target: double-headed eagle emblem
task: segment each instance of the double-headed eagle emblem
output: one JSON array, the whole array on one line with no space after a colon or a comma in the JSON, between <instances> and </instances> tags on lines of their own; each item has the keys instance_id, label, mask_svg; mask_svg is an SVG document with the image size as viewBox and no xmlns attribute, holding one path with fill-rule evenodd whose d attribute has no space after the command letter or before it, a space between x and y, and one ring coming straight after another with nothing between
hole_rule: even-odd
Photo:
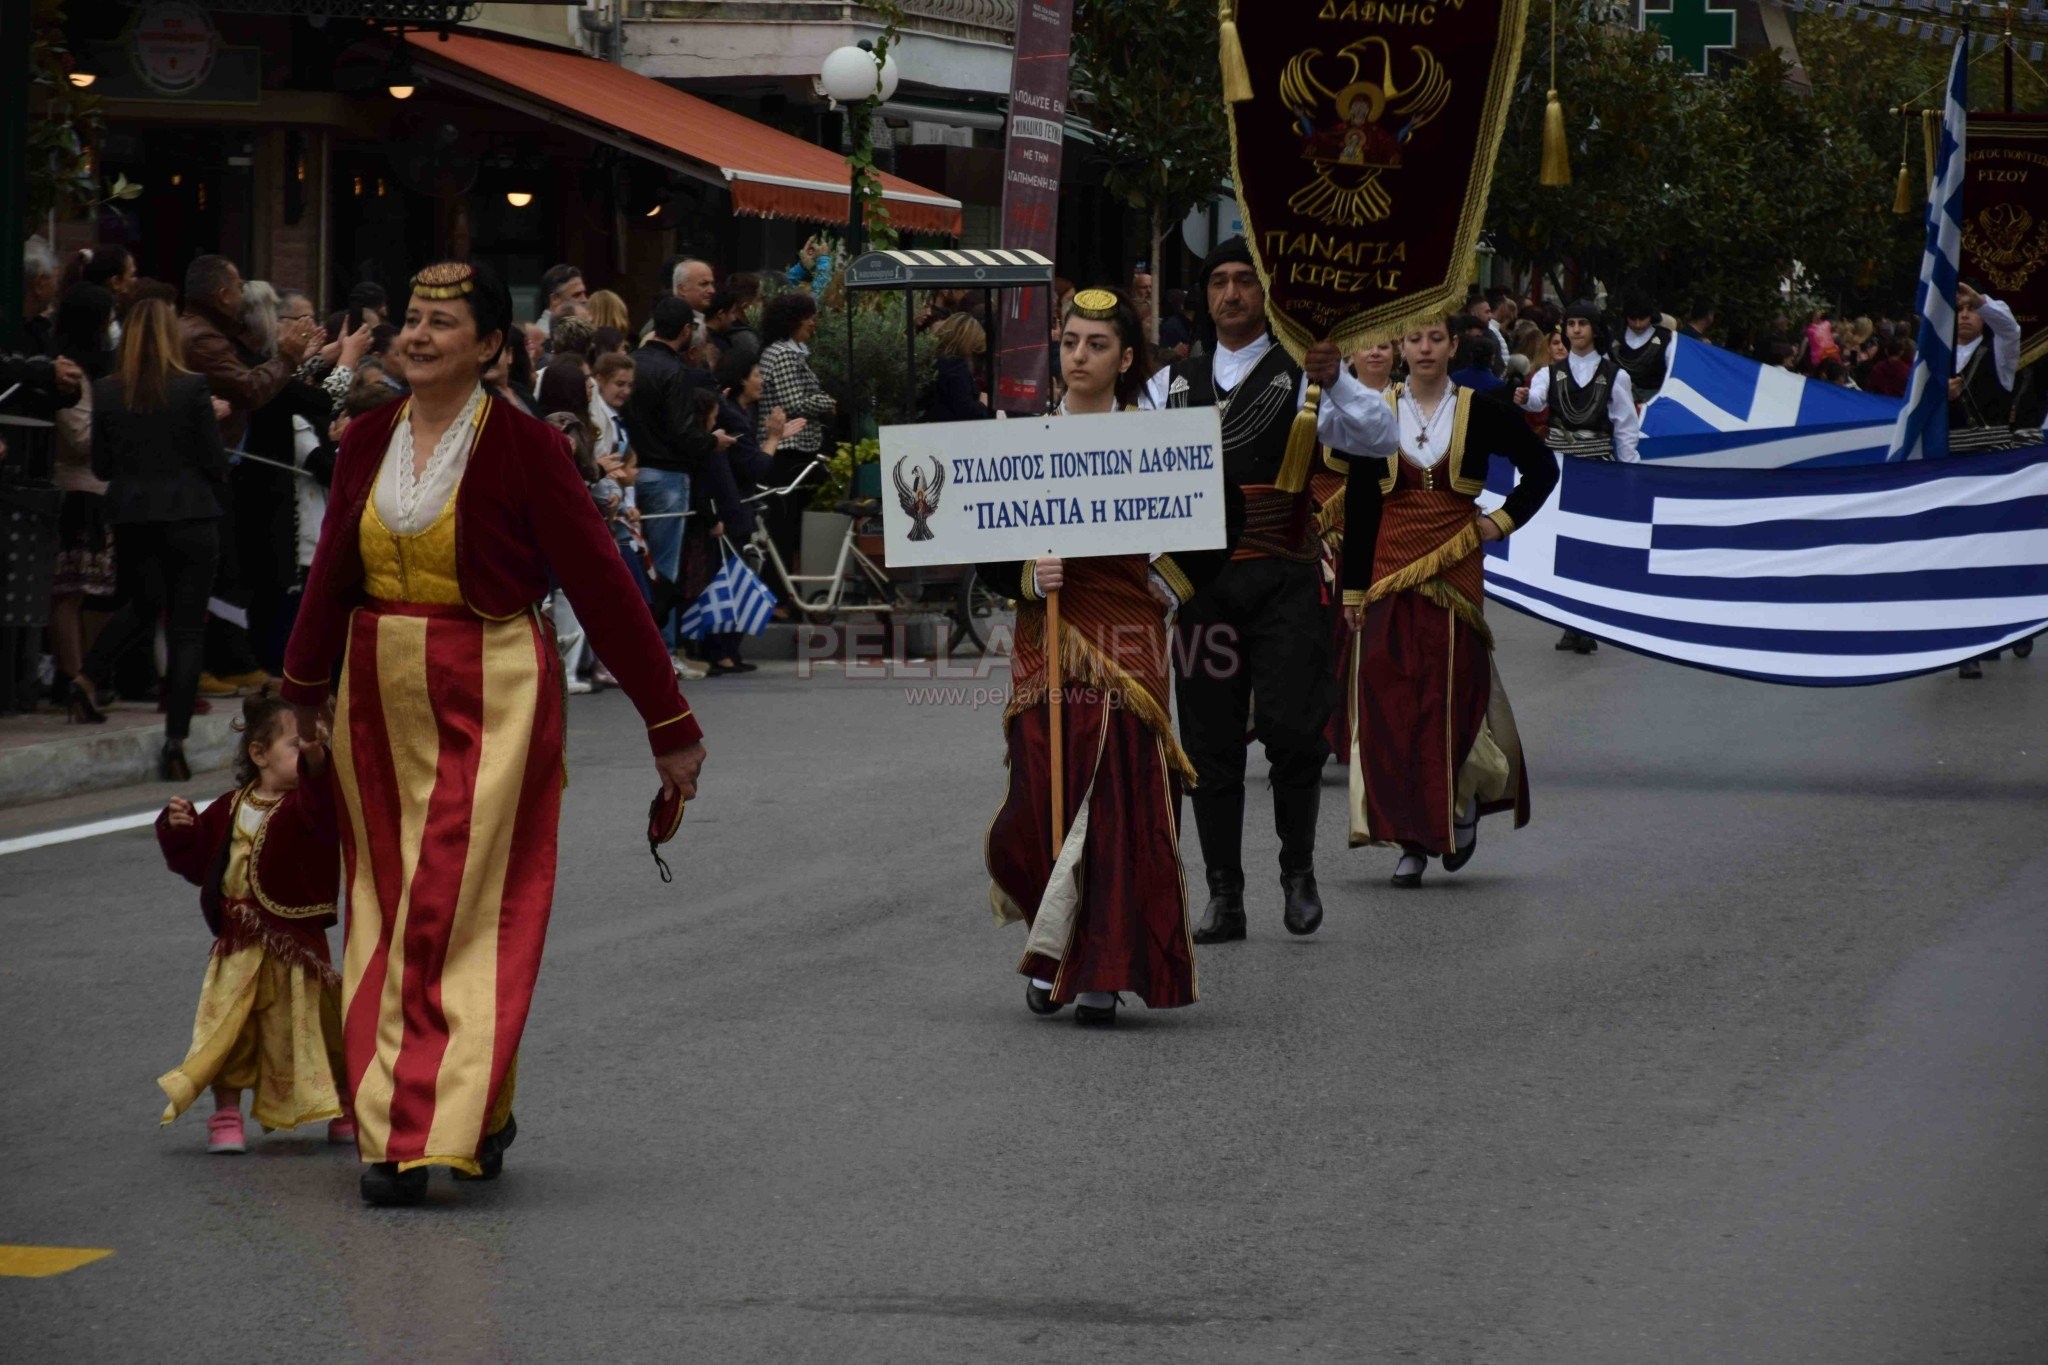
<instances>
[{"instance_id":1,"label":"double-headed eagle emblem","mask_svg":"<svg viewBox=\"0 0 2048 1365\"><path fill-rule=\"evenodd\" d=\"M2037 229L2034 217L2026 208L2007 202L1994 204L1963 223L1962 241L1964 248L1988 277L1994 289L2007 294L2021 292L2034 271L2048 261L2048 224Z\"/></svg>"},{"instance_id":2,"label":"double-headed eagle emblem","mask_svg":"<svg viewBox=\"0 0 2048 1365\"><path fill-rule=\"evenodd\" d=\"M927 541L935 538L927 520L938 511L940 493L945 483L945 472L942 464L935 458L931 463L931 476L929 481L921 464L913 467L907 480L904 466L910 462L908 456L898 459L892 471L892 478L902 511L912 519L912 527L906 538L910 541Z\"/></svg>"},{"instance_id":3,"label":"double-headed eagle emblem","mask_svg":"<svg viewBox=\"0 0 2048 1365\"><path fill-rule=\"evenodd\" d=\"M1336 226L1356 226L1385 220L1392 211L1392 197L1379 180L1384 171L1400 169L1407 145L1417 131L1438 117L1450 101L1451 83L1435 55L1420 45L1409 47L1413 74L1404 82L1398 80L1394 50L1383 37L1371 36L1349 44L1327 59L1319 48L1302 52L1289 61L1281 74L1280 95L1304 143L1304 157L1316 164L1316 178L1289 198L1289 208L1302 215ZM1348 78L1333 85L1319 78L1319 67L1334 75L1348 62Z\"/></svg>"}]
</instances>

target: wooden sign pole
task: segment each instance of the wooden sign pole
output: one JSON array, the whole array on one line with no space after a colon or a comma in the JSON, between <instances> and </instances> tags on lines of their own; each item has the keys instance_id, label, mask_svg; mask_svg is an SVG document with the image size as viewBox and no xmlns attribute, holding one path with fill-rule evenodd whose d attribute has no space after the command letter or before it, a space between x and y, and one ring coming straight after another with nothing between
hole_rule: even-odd
<instances>
[{"instance_id":1,"label":"wooden sign pole","mask_svg":"<svg viewBox=\"0 0 2048 1365\"><path fill-rule=\"evenodd\" d=\"M1054 590L1046 595L1045 609L1046 683L1047 687L1052 835L1052 857L1057 861L1065 840L1063 748L1063 690L1059 636L1059 590Z\"/></svg>"}]
</instances>

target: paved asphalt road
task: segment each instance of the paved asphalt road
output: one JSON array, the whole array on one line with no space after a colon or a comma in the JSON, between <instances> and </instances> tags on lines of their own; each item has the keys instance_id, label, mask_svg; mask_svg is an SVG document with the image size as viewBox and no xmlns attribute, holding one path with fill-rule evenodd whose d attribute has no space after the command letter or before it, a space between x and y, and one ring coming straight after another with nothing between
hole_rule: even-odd
<instances>
[{"instance_id":1,"label":"paved asphalt road","mask_svg":"<svg viewBox=\"0 0 2048 1365\"><path fill-rule=\"evenodd\" d=\"M1501 660L1531 752L1536 821L1518 834L1489 821L1474 865L1405 895L1388 888L1389 853L1344 851L1335 769L1324 808L1326 927L1308 942L1280 931L1269 818L1253 819L1254 937L1200 953L1202 1004L1093 1033L1027 1016L1013 969L1022 934L991 927L978 845L1003 783L995 710L907 702L903 683L763 674L693 688L713 753L668 889L637 844L652 772L618 694L577 701L557 915L521 1070L519 1143L494 1188L435 1181L429 1208L370 1212L357 1204L354 1160L307 1137L271 1136L242 1158L209 1158L196 1114L160 1132L154 1077L180 1058L207 946L193 899L140 831L0 857L0 1242L111 1248L114 1256L52 1279L0 1279L0 1356L8 1360L853 1361L2042 1362L2048 1350L2048 657L1863 691L1800 691L1742 683L1605 650L1589 660L1552 653L1550 631L1503 611ZM160 798L141 788L104 804L134 810Z\"/></svg>"}]
</instances>

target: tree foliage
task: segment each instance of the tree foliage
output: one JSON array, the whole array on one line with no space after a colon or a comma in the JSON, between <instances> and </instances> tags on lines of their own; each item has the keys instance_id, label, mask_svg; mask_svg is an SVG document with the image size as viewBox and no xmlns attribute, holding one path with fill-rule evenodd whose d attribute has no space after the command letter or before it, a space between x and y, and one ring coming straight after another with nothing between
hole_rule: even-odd
<instances>
[{"instance_id":1,"label":"tree foliage","mask_svg":"<svg viewBox=\"0 0 2048 1365\"><path fill-rule=\"evenodd\" d=\"M1495 179L1488 224L1498 250L1519 271L1540 270L1556 288L1589 288L1596 279L1611 291L1650 296L1666 311L1680 312L1694 299L1710 300L1735 332L1750 332L1784 307L1784 284L1835 301L1868 288L1886 271L1898 228L1888 217L1897 158L1886 166L1854 122L1857 106L1881 99L1864 86L1852 95L1818 89L1809 97L1791 89L1782 57L1770 50L1712 80L1689 76L1659 54L1657 37L1603 21L1583 2L1559 6L1558 81L1570 131L1573 184L1561 190L1537 184L1544 106L1549 83L1549 18L1534 18ZM1907 269L1892 291L1909 304L1914 273Z\"/></svg>"},{"instance_id":2,"label":"tree foliage","mask_svg":"<svg viewBox=\"0 0 2048 1365\"><path fill-rule=\"evenodd\" d=\"M1077 0L1072 34L1073 104L1099 134L1094 153L1102 165L1106 188L1149 221L1155 269L1163 232L1210 198L1230 173L1229 137L1222 102L1214 4L1195 0Z\"/></svg>"}]
</instances>

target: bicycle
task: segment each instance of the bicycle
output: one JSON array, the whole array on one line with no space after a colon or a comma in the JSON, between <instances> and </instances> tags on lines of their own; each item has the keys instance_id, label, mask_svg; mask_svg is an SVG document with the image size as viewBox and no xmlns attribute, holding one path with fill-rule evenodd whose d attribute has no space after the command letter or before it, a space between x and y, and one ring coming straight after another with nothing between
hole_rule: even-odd
<instances>
[{"instance_id":1,"label":"bicycle","mask_svg":"<svg viewBox=\"0 0 2048 1365\"><path fill-rule=\"evenodd\" d=\"M830 622L843 613L868 613L878 617L924 612L947 615L954 628L946 649L949 654L965 640L981 653L1007 639L1007 625L1013 625L1013 608L1008 598L983 585L974 565L964 565L942 612L932 612L925 595L928 585L920 577L907 586L890 579L885 567L863 551L858 542L862 524L881 515L879 499L841 498L833 509L849 518L831 574L793 574L768 530L764 506L768 499L791 496L826 465L822 457L812 460L786 487L763 489L743 500L756 510L755 529L740 553L750 569L779 590L783 599L807 621ZM871 600L849 601L849 589Z\"/></svg>"}]
</instances>

